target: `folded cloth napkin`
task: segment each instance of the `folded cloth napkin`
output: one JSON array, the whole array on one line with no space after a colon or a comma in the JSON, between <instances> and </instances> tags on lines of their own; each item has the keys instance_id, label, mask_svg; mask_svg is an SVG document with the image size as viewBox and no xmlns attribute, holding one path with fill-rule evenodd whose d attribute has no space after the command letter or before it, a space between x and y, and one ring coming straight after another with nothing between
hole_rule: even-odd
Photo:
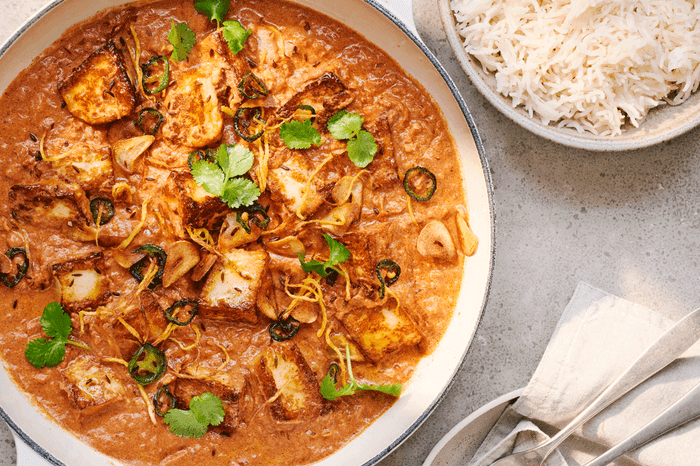
<instances>
[{"instance_id":1,"label":"folded cloth napkin","mask_svg":"<svg viewBox=\"0 0 700 466\"><path fill-rule=\"evenodd\" d=\"M527 449L540 443L569 422L598 396L602 391L674 323L645 308L582 283L577 288L558 324L532 379L519 399L506 410L473 457L470 466L486 466L508 453ZM700 344L695 344L675 362L636 388L585 424L548 459L546 466L581 466L622 440L651 420L700 381ZM634 451L611 465L671 466L700 466L700 420L695 420Z\"/></svg>"}]
</instances>

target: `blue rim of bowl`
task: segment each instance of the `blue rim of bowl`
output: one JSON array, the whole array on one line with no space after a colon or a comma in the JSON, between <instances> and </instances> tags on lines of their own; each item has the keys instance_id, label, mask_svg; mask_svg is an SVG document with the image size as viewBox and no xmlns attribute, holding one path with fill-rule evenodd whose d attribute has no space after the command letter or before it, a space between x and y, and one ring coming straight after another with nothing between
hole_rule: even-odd
<instances>
[{"instance_id":1,"label":"blue rim of bowl","mask_svg":"<svg viewBox=\"0 0 700 466\"><path fill-rule=\"evenodd\" d=\"M477 149L482 167L483 176L486 181L490 220L490 231L492 239L486 288L474 334L475 335L481 325L484 312L490 295L495 257L496 237L496 223L493 196L493 186L488 163L485 154L485 150L473 119L458 89L447 72L438 60L422 41L413 32L409 30L401 20L375 0L362 0L395 24L421 51L432 64L450 90L460 109L466 121ZM463 367L467 356L472 347L471 341L462 355L459 363L448 384L442 392L411 426L400 436L380 453L361 466L367 466L374 465L398 447L415 432L437 407L445 397L456 380L456 375ZM48 462L57 466L67 466L49 453L22 430L7 414L0 405L0 416L14 432L20 438L33 450ZM4 56L17 39L49 12L67 0L54 0L29 18L15 33L10 36L0 48L0 57Z\"/></svg>"}]
</instances>

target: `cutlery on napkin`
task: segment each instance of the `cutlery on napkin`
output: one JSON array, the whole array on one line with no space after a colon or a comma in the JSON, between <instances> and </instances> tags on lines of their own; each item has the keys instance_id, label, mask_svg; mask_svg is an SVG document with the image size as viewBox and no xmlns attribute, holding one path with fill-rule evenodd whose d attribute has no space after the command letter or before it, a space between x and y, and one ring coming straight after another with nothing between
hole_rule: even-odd
<instances>
[{"instance_id":1,"label":"cutlery on napkin","mask_svg":"<svg viewBox=\"0 0 700 466\"><path fill-rule=\"evenodd\" d=\"M469 466L485 466L511 451L520 451L534 446L548 438L546 432L551 433L569 422L673 323L646 308L608 294L587 284L580 284L560 320L538 368L523 394L513 406L508 408L474 456ZM665 369L633 390L583 426L578 436L567 441L545 462L547 466L578 466L584 464L644 425L688 391L700 380L700 344L695 344L680 358ZM643 447L626 455L628 459L617 460L613 465L674 466L695 466L700 463L700 420L696 420L663 436Z\"/></svg>"}]
</instances>

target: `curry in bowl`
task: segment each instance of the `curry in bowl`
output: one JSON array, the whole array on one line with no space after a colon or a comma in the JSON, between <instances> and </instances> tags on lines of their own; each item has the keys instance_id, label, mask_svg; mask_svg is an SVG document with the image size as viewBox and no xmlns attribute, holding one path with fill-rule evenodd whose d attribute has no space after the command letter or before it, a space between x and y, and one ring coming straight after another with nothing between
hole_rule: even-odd
<instances>
[{"instance_id":1,"label":"curry in bowl","mask_svg":"<svg viewBox=\"0 0 700 466\"><path fill-rule=\"evenodd\" d=\"M19 386L54 420L96 449L128 464L304 464L318 461L342 447L396 401L418 362L436 347L452 316L461 282L464 257L474 253L478 240L470 230L459 157L440 111L425 90L383 52L347 27L305 7L281 1L167 1L133 4L104 12L68 31L13 81L0 100L3 168L0 205L2 305L0 343L5 364Z\"/></svg>"}]
</instances>

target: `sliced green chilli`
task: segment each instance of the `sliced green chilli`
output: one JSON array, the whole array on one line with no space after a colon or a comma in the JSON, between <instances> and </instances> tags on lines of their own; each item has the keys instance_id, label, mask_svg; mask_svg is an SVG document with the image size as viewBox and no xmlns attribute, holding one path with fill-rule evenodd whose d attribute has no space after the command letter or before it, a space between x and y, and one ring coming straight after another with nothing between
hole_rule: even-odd
<instances>
[{"instance_id":1,"label":"sliced green chilli","mask_svg":"<svg viewBox=\"0 0 700 466\"><path fill-rule=\"evenodd\" d=\"M194 150L189 154L187 163L190 170L190 172L193 168L194 163L200 160L205 160L209 162L216 163L217 159L215 151L208 149L204 150Z\"/></svg>"},{"instance_id":2,"label":"sliced green chilli","mask_svg":"<svg viewBox=\"0 0 700 466\"><path fill-rule=\"evenodd\" d=\"M399 278L401 271L401 269L399 265L393 261L388 259L383 259L376 265L376 274L380 283L379 298L382 299L385 297L385 288L395 283ZM381 273L386 269L386 274Z\"/></svg>"},{"instance_id":3,"label":"sliced green chilli","mask_svg":"<svg viewBox=\"0 0 700 466\"><path fill-rule=\"evenodd\" d=\"M251 222L262 229L266 228L271 220L267 213L269 206L263 206L256 201L252 205L247 207L243 207L236 215L236 220L249 235L252 231L250 225ZM247 220L243 217L242 213L248 213L248 218Z\"/></svg>"},{"instance_id":4,"label":"sliced green chilli","mask_svg":"<svg viewBox=\"0 0 700 466\"><path fill-rule=\"evenodd\" d=\"M142 73L143 74L142 83L143 89L146 94L152 95L162 91L167 87L170 78L169 63L168 57L163 56L152 56L147 63L141 65ZM156 71L157 67L162 64L163 68L159 75ZM155 83L155 87L151 86Z\"/></svg>"},{"instance_id":5,"label":"sliced green chilli","mask_svg":"<svg viewBox=\"0 0 700 466\"><path fill-rule=\"evenodd\" d=\"M167 255L161 247L151 244L144 244L144 245L133 251L133 253L145 252L147 255L135 263L129 269L133 277L140 282L144 280L144 271L150 263L150 258L155 258L158 267L158 271L149 285L149 289L153 289L162 283L162 276L164 271L164 267L167 259Z\"/></svg>"},{"instance_id":6,"label":"sliced green chilli","mask_svg":"<svg viewBox=\"0 0 700 466\"><path fill-rule=\"evenodd\" d=\"M296 105L298 106L294 107L295 111L298 110L305 110L310 112L312 116L310 120L312 124L315 122L316 118L316 112L314 107L310 105Z\"/></svg>"},{"instance_id":7,"label":"sliced green chilli","mask_svg":"<svg viewBox=\"0 0 700 466\"><path fill-rule=\"evenodd\" d=\"M188 325L197 314L197 302L187 299L182 299L173 303L165 312L167 320L175 325L182 326ZM183 319L178 315L181 311L185 311L185 318Z\"/></svg>"},{"instance_id":8,"label":"sliced green chilli","mask_svg":"<svg viewBox=\"0 0 700 466\"><path fill-rule=\"evenodd\" d=\"M113 217L115 213L115 209L113 203L108 199L99 197L91 200L90 203L90 210L92 215L93 221L97 224L99 218L99 226L103 225L110 221Z\"/></svg>"},{"instance_id":9,"label":"sliced green chilli","mask_svg":"<svg viewBox=\"0 0 700 466\"><path fill-rule=\"evenodd\" d=\"M144 343L141 347L139 347L128 364L128 371L130 376L140 385L148 385L156 381L162 377L166 370L167 366L167 362L165 354L157 348L148 343Z\"/></svg>"},{"instance_id":10,"label":"sliced green chilli","mask_svg":"<svg viewBox=\"0 0 700 466\"><path fill-rule=\"evenodd\" d=\"M160 127L163 123L165 119L163 115L157 109L150 107L141 110L135 125L145 134L153 136L157 133ZM146 117L156 117L155 122L151 125L147 125Z\"/></svg>"},{"instance_id":11,"label":"sliced green chilli","mask_svg":"<svg viewBox=\"0 0 700 466\"><path fill-rule=\"evenodd\" d=\"M169 392L169 387L166 383L158 389L154 395L152 400L154 406L155 414L161 417L164 417L166 412L170 409L175 408L175 399L173 395Z\"/></svg>"},{"instance_id":12,"label":"sliced green chilli","mask_svg":"<svg viewBox=\"0 0 700 466\"><path fill-rule=\"evenodd\" d=\"M249 99L255 99L262 96L267 96L269 92L264 83L251 71L249 71L244 76L237 86L242 95Z\"/></svg>"},{"instance_id":13,"label":"sliced green chilli","mask_svg":"<svg viewBox=\"0 0 700 466\"><path fill-rule=\"evenodd\" d=\"M271 338L275 341L280 342L292 339L298 333L300 326L300 322L290 316L286 320L279 319L270 326L269 331Z\"/></svg>"},{"instance_id":14,"label":"sliced green chilli","mask_svg":"<svg viewBox=\"0 0 700 466\"><path fill-rule=\"evenodd\" d=\"M406 171L403 182L404 189L411 198L420 201L425 201L430 199L435 192L437 185L436 176L424 167L417 166ZM416 186L415 181L420 181L422 185L424 178L427 178L427 186L420 186L420 193L416 192L414 186Z\"/></svg>"},{"instance_id":15,"label":"sliced green chilli","mask_svg":"<svg viewBox=\"0 0 700 466\"><path fill-rule=\"evenodd\" d=\"M29 261L25 248L14 247L7 250L5 254L10 260L14 260L19 254L24 258L21 264L16 264L17 271L15 275L11 277L9 273L0 273L0 280L6 287L12 288L18 284L23 279L27 273L29 268Z\"/></svg>"},{"instance_id":16,"label":"sliced green chilli","mask_svg":"<svg viewBox=\"0 0 700 466\"><path fill-rule=\"evenodd\" d=\"M338 379L338 375L340 374L341 370L339 364L335 362L331 362L329 366L328 372L328 376L330 377L334 384L337 383Z\"/></svg>"},{"instance_id":17,"label":"sliced green chilli","mask_svg":"<svg viewBox=\"0 0 700 466\"><path fill-rule=\"evenodd\" d=\"M261 137L264 133L264 122L261 118L261 107L240 107L235 113L233 123L234 130L238 136L248 142L252 142ZM250 134L250 128L255 125L263 126L258 133Z\"/></svg>"}]
</instances>

